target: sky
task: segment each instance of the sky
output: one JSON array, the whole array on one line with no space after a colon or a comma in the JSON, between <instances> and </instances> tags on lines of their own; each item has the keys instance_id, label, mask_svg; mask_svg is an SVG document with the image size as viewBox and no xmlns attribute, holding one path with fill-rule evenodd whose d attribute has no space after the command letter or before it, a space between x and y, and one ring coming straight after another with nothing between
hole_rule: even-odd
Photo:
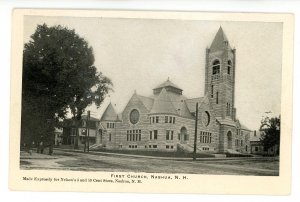
<instances>
[{"instance_id":1,"label":"sky","mask_svg":"<svg viewBox=\"0 0 300 202\"><path fill-rule=\"evenodd\" d=\"M282 23L258 22L179 20L141 19L81 17L60 17L26 16L24 20L24 43L28 42L37 25L45 23L49 26L60 25L73 29L93 47L95 58L95 65L99 71L111 79L114 85L114 91L109 94L99 109L94 106L89 107L93 116L100 117L110 101L115 107L118 113L122 112L135 90L139 95L152 96L152 89L169 79L183 90L183 95L189 98L200 97L204 96L205 69L205 49L210 46L220 26L222 26L231 46L236 48L236 67L235 106L237 110L237 117L242 124L253 130L257 130L260 125L260 121L267 111L273 112L268 116L278 116L280 112L282 57Z\"/></svg>"}]
</instances>

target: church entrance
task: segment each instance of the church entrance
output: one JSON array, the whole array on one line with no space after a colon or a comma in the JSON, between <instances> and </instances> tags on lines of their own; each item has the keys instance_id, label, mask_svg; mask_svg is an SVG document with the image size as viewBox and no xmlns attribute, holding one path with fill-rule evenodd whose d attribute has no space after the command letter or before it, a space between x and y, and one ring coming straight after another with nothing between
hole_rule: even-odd
<instances>
[{"instance_id":1,"label":"church entrance","mask_svg":"<svg viewBox=\"0 0 300 202\"><path fill-rule=\"evenodd\" d=\"M188 139L187 129L184 127L182 127L180 131L180 143L182 144L186 143L186 142Z\"/></svg>"},{"instance_id":2,"label":"church entrance","mask_svg":"<svg viewBox=\"0 0 300 202\"><path fill-rule=\"evenodd\" d=\"M227 146L228 144L227 148L229 149L232 149L232 132L230 131L228 131L227 136L227 141L228 139Z\"/></svg>"}]
</instances>

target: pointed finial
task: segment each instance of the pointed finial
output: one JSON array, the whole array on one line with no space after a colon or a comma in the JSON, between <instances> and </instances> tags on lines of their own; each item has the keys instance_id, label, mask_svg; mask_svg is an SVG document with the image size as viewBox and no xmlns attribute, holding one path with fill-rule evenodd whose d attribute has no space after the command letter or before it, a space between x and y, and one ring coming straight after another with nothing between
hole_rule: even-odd
<instances>
[{"instance_id":1,"label":"pointed finial","mask_svg":"<svg viewBox=\"0 0 300 202\"><path fill-rule=\"evenodd\" d=\"M167 80L168 82L169 80L169 76Z\"/></svg>"},{"instance_id":2,"label":"pointed finial","mask_svg":"<svg viewBox=\"0 0 300 202\"><path fill-rule=\"evenodd\" d=\"M134 91L134 94L136 94L136 88Z\"/></svg>"}]
</instances>

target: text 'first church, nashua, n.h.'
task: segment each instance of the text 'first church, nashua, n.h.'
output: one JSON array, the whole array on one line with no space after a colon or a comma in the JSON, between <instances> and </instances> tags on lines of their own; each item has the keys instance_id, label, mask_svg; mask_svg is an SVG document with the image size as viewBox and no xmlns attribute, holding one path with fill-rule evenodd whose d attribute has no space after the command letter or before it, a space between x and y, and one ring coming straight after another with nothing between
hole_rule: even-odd
<instances>
[{"instance_id":1,"label":"text 'first church, nashua, n.h.'","mask_svg":"<svg viewBox=\"0 0 300 202\"><path fill-rule=\"evenodd\" d=\"M196 108L196 103L198 103L197 146L197 152L223 153L232 152L250 153L250 145L249 140L251 131L241 124L236 117L235 98L235 73L236 67L235 63L236 55L235 49L231 48L228 40L221 27L220 27L210 47L206 51L205 78L205 96L188 99L183 94L183 90L168 79L160 85L153 89L153 95L148 97L134 93L121 114L117 114L112 104L109 104L97 124L93 134L90 134L94 144L98 147L114 150L133 150L164 151L174 152L178 150L193 151L194 147Z\"/></svg>"}]
</instances>

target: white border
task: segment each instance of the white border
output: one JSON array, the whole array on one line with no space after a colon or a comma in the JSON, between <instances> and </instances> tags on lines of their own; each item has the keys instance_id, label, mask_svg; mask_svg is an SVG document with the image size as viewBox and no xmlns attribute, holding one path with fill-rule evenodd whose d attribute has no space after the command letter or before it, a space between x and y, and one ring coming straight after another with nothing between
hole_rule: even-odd
<instances>
[{"instance_id":1,"label":"white border","mask_svg":"<svg viewBox=\"0 0 300 202\"><path fill-rule=\"evenodd\" d=\"M0 198L8 197L12 200L24 200L24 196L29 197L31 201L43 200L44 201L70 200L74 201L95 200L108 200L112 200L108 197L113 197L113 201L118 200L142 201L164 200L181 201L185 200L194 201L198 200L200 196L192 195L151 195L151 197L148 195L114 194L103 194L91 196L87 198L87 194L71 194L65 195L61 193L41 193L37 194L31 193L20 193L10 192L7 190L8 154L8 127L9 105L10 51L10 25L11 9L15 7L31 7L76 8L106 8L154 10L185 10L220 11L242 11L249 12L253 11L280 12L290 12L295 13L296 26L295 39L295 55L299 55L299 14L300 2L287 0L283 1L213 1L205 2L201 1L197 2L193 1L173 1L155 2L151 3L147 2L135 2L131 1L113 2L83 1L45 1L22 1L7 0L0 2L0 13L1 35L0 42L2 66L1 75L2 75L0 88L2 96L1 101L1 124L0 126L2 134L1 143L1 177L1 192L6 191ZM299 171L299 159L298 155L293 155L293 187L291 196L283 197L259 197L225 196L221 197L215 196L201 196L201 200L210 201L225 201L229 200L234 201L282 201L299 201L299 187L300 182ZM299 120L296 116L299 111L299 93L295 90L300 84L299 79L295 79L294 82L295 89L294 94L294 134L300 134L299 127ZM299 154L299 148L300 139L298 135L293 135L293 154ZM299 67L299 57L295 57L295 66L294 72L295 78L299 78L299 71L296 67Z\"/></svg>"}]
</instances>

